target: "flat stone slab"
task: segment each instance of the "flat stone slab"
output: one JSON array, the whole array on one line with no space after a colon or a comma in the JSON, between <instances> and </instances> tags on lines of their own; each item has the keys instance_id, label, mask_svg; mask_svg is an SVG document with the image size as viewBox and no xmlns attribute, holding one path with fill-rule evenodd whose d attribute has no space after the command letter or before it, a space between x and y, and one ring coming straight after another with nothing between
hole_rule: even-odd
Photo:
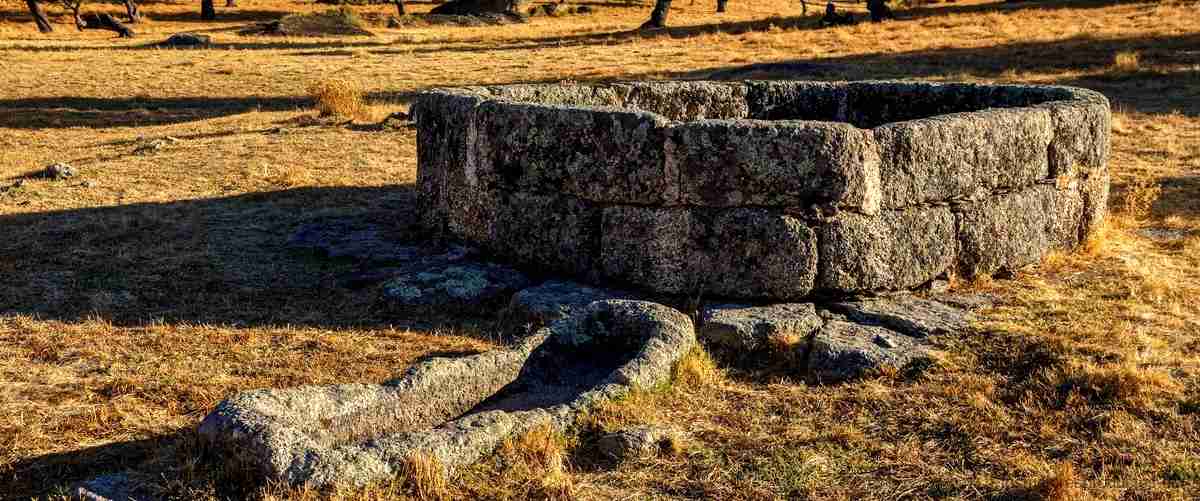
<instances>
[{"instance_id":1,"label":"flat stone slab","mask_svg":"<svg viewBox=\"0 0 1200 501\"><path fill-rule=\"evenodd\" d=\"M927 350L918 340L883 327L865 325L837 320L829 320L813 336L808 353L808 369L810 377L822 383L837 383L869 375L886 367L900 369L915 361L929 356Z\"/></svg>"},{"instance_id":2,"label":"flat stone slab","mask_svg":"<svg viewBox=\"0 0 1200 501\"><path fill-rule=\"evenodd\" d=\"M553 280L522 290L512 297L507 313L510 321L525 322L539 326L548 325L555 321L572 315L580 311L593 302L614 299L633 299L636 295L629 292L597 288L574 282L557 280Z\"/></svg>"},{"instance_id":3,"label":"flat stone slab","mask_svg":"<svg viewBox=\"0 0 1200 501\"><path fill-rule=\"evenodd\" d=\"M751 351L764 347L771 335L789 333L805 338L822 326L823 322L812 303L785 303L765 306L753 306L737 304L722 304L705 306L701 310L697 336L702 340L735 350Z\"/></svg>"},{"instance_id":4,"label":"flat stone slab","mask_svg":"<svg viewBox=\"0 0 1200 501\"><path fill-rule=\"evenodd\" d=\"M830 304L826 307L850 319L861 324L882 326L910 336L920 338L969 331L975 315L967 310L940 302L907 295L878 299L868 299Z\"/></svg>"},{"instance_id":5,"label":"flat stone slab","mask_svg":"<svg viewBox=\"0 0 1200 501\"><path fill-rule=\"evenodd\" d=\"M908 81L811 82L798 81L688 82L653 81L594 84L536 84L430 90L419 95L411 108L418 130L418 202L424 227L437 235L466 241L519 268L546 271L598 285L632 287L654 294L695 295L741 301L795 301L812 297L915 289L939 277L989 275L1034 263L1053 250L1075 248L1099 227L1108 204L1109 100L1094 91L1058 86L954 84Z\"/></svg>"},{"instance_id":6,"label":"flat stone slab","mask_svg":"<svg viewBox=\"0 0 1200 501\"><path fill-rule=\"evenodd\" d=\"M484 304L506 301L510 295L529 285L530 281L524 274L509 267L487 263L479 263L462 261L403 272L384 282L381 287L384 300L397 306L410 307L442 306L451 307L469 307Z\"/></svg>"},{"instance_id":7,"label":"flat stone slab","mask_svg":"<svg viewBox=\"0 0 1200 501\"><path fill-rule=\"evenodd\" d=\"M246 465L267 479L314 487L359 486L401 474L404 464L417 454L433 459L449 470L470 464L494 448L506 438L546 424L559 430L572 424L578 415L603 400L621 396L636 387L650 388L670 377L675 362L692 348L696 339L690 318L674 309L650 302L616 300L591 303L577 314L538 331L514 347L456 359L437 358L413 365L398 379L381 384L349 384L246 391L221 402L198 426L201 441L229 461Z\"/></svg>"}]
</instances>

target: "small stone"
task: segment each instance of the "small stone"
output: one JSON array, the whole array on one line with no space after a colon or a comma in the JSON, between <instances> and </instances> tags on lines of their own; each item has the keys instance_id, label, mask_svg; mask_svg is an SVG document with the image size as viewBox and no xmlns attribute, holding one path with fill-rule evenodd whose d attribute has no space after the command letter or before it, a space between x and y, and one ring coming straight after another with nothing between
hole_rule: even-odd
<instances>
[{"instance_id":1,"label":"small stone","mask_svg":"<svg viewBox=\"0 0 1200 501\"><path fill-rule=\"evenodd\" d=\"M723 304L706 306L701 311L701 319L697 334L700 339L728 348L743 351L751 351L763 347L771 335L778 333L792 333L802 337L806 337L824 324L812 303L785 303L759 307L735 304Z\"/></svg>"},{"instance_id":2,"label":"small stone","mask_svg":"<svg viewBox=\"0 0 1200 501\"><path fill-rule=\"evenodd\" d=\"M557 320L571 315L593 302L611 299L629 299L634 297L632 293L591 287L576 282L552 280L537 286L521 290L510 301L508 313L513 321L529 323L539 326L547 325Z\"/></svg>"},{"instance_id":3,"label":"small stone","mask_svg":"<svg viewBox=\"0 0 1200 501\"><path fill-rule=\"evenodd\" d=\"M619 462L622 461L656 454L671 447L674 441L678 440L673 431L651 426L637 426L602 435L596 444L602 454Z\"/></svg>"},{"instance_id":4,"label":"small stone","mask_svg":"<svg viewBox=\"0 0 1200 501\"><path fill-rule=\"evenodd\" d=\"M907 335L921 338L934 335L940 335L969 331L974 315L968 311L936 301L924 299L909 295L900 295L885 298L869 299L831 304L828 308L845 315L849 320L870 325L880 325Z\"/></svg>"},{"instance_id":5,"label":"small stone","mask_svg":"<svg viewBox=\"0 0 1200 501\"><path fill-rule=\"evenodd\" d=\"M948 280L937 279L930 281L927 285L928 291L936 293L945 293L949 291L950 284Z\"/></svg>"},{"instance_id":6,"label":"small stone","mask_svg":"<svg viewBox=\"0 0 1200 501\"><path fill-rule=\"evenodd\" d=\"M54 163L48 166L43 173L43 177L56 180L62 180L76 176L78 172L76 168L68 164L59 162L60 163Z\"/></svg>"},{"instance_id":7,"label":"small stone","mask_svg":"<svg viewBox=\"0 0 1200 501\"><path fill-rule=\"evenodd\" d=\"M87 188L91 188L99 185L98 184L98 183L92 180L85 180L80 183L80 187Z\"/></svg>"},{"instance_id":8,"label":"small stone","mask_svg":"<svg viewBox=\"0 0 1200 501\"><path fill-rule=\"evenodd\" d=\"M912 362L928 356L927 350L914 339L882 327L863 325L833 320L828 322L814 335L808 358L808 369L810 376L820 382L829 383L841 382L869 375L887 367L902 368Z\"/></svg>"},{"instance_id":9,"label":"small stone","mask_svg":"<svg viewBox=\"0 0 1200 501\"><path fill-rule=\"evenodd\" d=\"M384 130L397 130L411 127L413 124L411 117L406 113L402 112L393 112L380 123L380 128Z\"/></svg>"},{"instance_id":10,"label":"small stone","mask_svg":"<svg viewBox=\"0 0 1200 501\"><path fill-rule=\"evenodd\" d=\"M469 307L506 300L507 296L529 285L529 279L521 273L508 267L484 263L459 262L401 274L383 284L383 295L385 299L399 306L434 306Z\"/></svg>"},{"instance_id":11,"label":"small stone","mask_svg":"<svg viewBox=\"0 0 1200 501\"><path fill-rule=\"evenodd\" d=\"M193 47L208 46L211 42L211 36L185 32L174 34L158 44L160 47Z\"/></svg>"},{"instance_id":12,"label":"small stone","mask_svg":"<svg viewBox=\"0 0 1200 501\"><path fill-rule=\"evenodd\" d=\"M98 476L80 483L73 491L73 498L83 501L150 501L157 498L139 495L135 495L135 485L126 472L119 472Z\"/></svg>"}]
</instances>

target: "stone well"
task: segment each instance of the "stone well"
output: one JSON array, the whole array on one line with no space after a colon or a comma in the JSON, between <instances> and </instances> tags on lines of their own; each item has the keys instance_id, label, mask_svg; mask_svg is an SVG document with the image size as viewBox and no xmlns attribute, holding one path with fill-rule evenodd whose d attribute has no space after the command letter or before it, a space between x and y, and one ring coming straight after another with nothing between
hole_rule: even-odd
<instances>
[{"instance_id":1,"label":"stone well","mask_svg":"<svg viewBox=\"0 0 1200 501\"><path fill-rule=\"evenodd\" d=\"M989 274L1034 263L1051 250L1075 247L1097 226L1105 211L1108 188L1109 103L1100 93L1069 87L881 82L750 81L746 82L645 82L593 85L559 84L442 89L423 93L411 108L418 125L418 191L424 225L442 236L471 242L493 255L533 271L571 276L595 283L627 285L660 294L701 294L733 298L791 300L817 294L843 294L915 288L940 276Z\"/></svg>"}]
</instances>

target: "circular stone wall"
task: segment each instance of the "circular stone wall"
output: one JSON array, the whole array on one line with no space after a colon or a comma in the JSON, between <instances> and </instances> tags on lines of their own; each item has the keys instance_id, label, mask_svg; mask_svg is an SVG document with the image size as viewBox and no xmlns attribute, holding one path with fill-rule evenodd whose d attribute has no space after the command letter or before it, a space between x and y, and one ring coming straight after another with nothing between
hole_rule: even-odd
<instances>
[{"instance_id":1,"label":"circular stone wall","mask_svg":"<svg viewBox=\"0 0 1200 501\"><path fill-rule=\"evenodd\" d=\"M1109 103L1100 93L1071 87L877 82L750 81L746 82L646 82L594 85L557 84L443 89L423 93L411 107L418 126L418 197L424 225L441 235L472 242L494 255L534 271L567 275L602 284L635 286L652 292L748 298L797 299L816 292L838 294L914 288L940 276L989 274L1034 263L1050 250L1076 247L1097 225L1105 212L1108 186Z\"/></svg>"}]
</instances>

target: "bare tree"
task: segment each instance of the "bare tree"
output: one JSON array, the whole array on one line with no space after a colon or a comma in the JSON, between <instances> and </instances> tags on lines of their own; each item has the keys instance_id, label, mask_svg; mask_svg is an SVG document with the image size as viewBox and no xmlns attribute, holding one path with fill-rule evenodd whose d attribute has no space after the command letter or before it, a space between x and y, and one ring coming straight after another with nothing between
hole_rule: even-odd
<instances>
[{"instance_id":1,"label":"bare tree","mask_svg":"<svg viewBox=\"0 0 1200 501\"><path fill-rule=\"evenodd\" d=\"M671 0L656 0L650 19L641 25L640 29L652 29L665 28L671 3Z\"/></svg>"},{"instance_id":2,"label":"bare tree","mask_svg":"<svg viewBox=\"0 0 1200 501\"><path fill-rule=\"evenodd\" d=\"M717 0L717 7L716 12L718 13L722 13L726 12L726 5L728 0Z\"/></svg>"},{"instance_id":3,"label":"bare tree","mask_svg":"<svg viewBox=\"0 0 1200 501\"><path fill-rule=\"evenodd\" d=\"M406 6L404 0L395 0L395 4L397 9L398 16L406 16Z\"/></svg>"},{"instance_id":4,"label":"bare tree","mask_svg":"<svg viewBox=\"0 0 1200 501\"><path fill-rule=\"evenodd\" d=\"M106 13L97 14L93 13L81 14L80 11L84 0L61 0L62 5L72 11L75 24L78 30L93 29L99 29L117 32L119 37L126 38L132 38L134 35L133 31L115 18Z\"/></svg>"},{"instance_id":5,"label":"bare tree","mask_svg":"<svg viewBox=\"0 0 1200 501\"><path fill-rule=\"evenodd\" d=\"M35 0L26 0L27 6L40 33L48 33L53 32L53 28L40 4Z\"/></svg>"},{"instance_id":6,"label":"bare tree","mask_svg":"<svg viewBox=\"0 0 1200 501\"><path fill-rule=\"evenodd\" d=\"M138 23L142 20L142 16L140 10L134 0L124 0L124 4L126 11L129 23L133 24Z\"/></svg>"},{"instance_id":7,"label":"bare tree","mask_svg":"<svg viewBox=\"0 0 1200 501\"><path fill-rule=\"evenodd\" d=\"M216 14L213 0L201 0L201 20L216 20Z\"/></svg>"}]
</instances>

